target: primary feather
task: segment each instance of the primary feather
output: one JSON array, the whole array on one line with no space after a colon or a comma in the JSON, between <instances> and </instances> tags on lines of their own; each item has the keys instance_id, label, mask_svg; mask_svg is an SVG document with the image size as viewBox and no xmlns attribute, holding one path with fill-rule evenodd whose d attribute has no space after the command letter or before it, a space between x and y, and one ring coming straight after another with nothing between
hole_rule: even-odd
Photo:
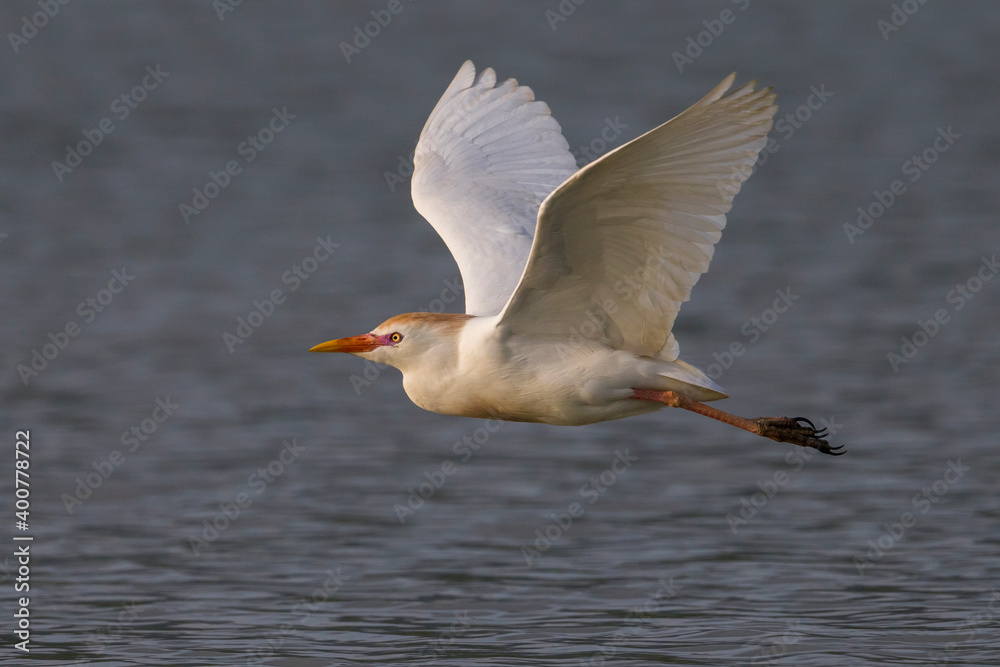
<instances>
[{"instance_id":1,"label":"primary feather","mask_svg":"<svg viewBox=\"0 0 1000 667\"><path fill-rule=\"evenodd\" d=\"M726 222L725 215L762 149L776 109L770 89L754 90L754 81L724 96L736 77L731 74L703 99L678 116L586 166L555 190L541 206L536 236L525 272L501 317L500 325L519 335L568 334L567 326L593 322L590 335L613 347L667 360L676 360L679 348L670 332L676 315L702 273L706 272Z\"/></svg>"},{"instance_id":2,"label":"primary feather","mask_svg":"<svg viewBox=\"0 0 1000 667\"><path fill-rule=\"evenodd\" d=\"M499 313L509 299L527 261L533 238L538 209L544 198L576 171L576 162L545 102L535 101L533 91L511 79L497 85L495 72L488 68L476 76L474 64L466 60L427 120L415 150L412 195L416 209L429 221L447 245L462 272L468 315L493 315Z\"/></svg>"}]
</instances>

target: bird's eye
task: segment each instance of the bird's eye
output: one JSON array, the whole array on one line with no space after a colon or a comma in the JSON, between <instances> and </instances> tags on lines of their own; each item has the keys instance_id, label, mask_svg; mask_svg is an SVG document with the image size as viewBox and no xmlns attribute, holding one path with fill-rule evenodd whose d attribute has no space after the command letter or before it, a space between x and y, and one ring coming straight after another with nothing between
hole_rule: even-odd
<instances>
[{"instance_id":1,"label":"bird's eye","mask_svg":"<svg viewBox=\"0 0 1000 667\"><path fill-rule=\"evenodd\" d=\"M390 336L390 340L394 343L398 343L402 340L403 336L400 333L396 332L397 333L392 333Z\"/></svg>"}]
</instances>

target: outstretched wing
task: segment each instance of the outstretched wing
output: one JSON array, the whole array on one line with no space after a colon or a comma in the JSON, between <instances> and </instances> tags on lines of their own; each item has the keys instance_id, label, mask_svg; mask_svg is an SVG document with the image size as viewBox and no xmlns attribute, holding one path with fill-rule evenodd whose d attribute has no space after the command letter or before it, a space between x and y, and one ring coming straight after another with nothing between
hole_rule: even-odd
<instances>
[{"instance_id":1,"label":"outstretched wing","mask_svg":"<svg viewBox=\"0 0 1000 667\"><path fill-rule=\"evenodd\" d=\"M423 129L415 152L412 197L416 208L442 237L455 259L463 277L467 313L475 315L496 315L505 306L523 271L532 245L538 209L542 201L578 168L558 125L545 102L535 101L532 90L510 79L497 86L494 70L487 68L477 76L472 61L466 61L432 112Z\"/></svg>"},{"instance_id":2,"label":"outstretched wing","mask_svg":"<svg viewBox=\"0 0 1000 667\"><path fill-rule=\"evenodd\" d=\"M724 96L736 77L732 74L697 103L673 119L584 167L546 199L541 207L536 235L525 272L497 324L522 335L578 335L599 339L617 348L669 360L677 359L678 347L670 332L676 315L702 273L707 270L733 199L749 175L777 110L770 89L755 90L754 81Z\"/></svg>"}]
</instances>

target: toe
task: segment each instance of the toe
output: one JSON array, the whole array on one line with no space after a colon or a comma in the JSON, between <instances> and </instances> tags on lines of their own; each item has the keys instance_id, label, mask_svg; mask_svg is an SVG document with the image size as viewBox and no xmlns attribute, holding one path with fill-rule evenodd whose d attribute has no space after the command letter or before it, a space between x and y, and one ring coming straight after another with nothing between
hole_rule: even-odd
<instances>
[{"instance_id":1,"label":"toe","mask_svg":"<svg viewBox=\"0 0 1000 667\"><path fill-rule=\"evenodd\" d=\"M779 442L785 442L799 446L813 448L823 453L838 456L844 453L843 446L831 446L826 439L828 434L827 429L818 430L811 421L803 417L790 418L786 417L773 417L769 418L759 418L752 420L758 427L760 435Z\"/></svg>"}]
</instances>

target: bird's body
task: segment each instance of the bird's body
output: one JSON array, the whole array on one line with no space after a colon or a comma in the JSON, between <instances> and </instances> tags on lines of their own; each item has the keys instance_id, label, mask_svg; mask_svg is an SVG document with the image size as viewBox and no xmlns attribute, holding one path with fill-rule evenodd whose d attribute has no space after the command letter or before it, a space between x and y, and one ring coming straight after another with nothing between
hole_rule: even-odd
<instances>
[{"instance_id":1,"label":"bird's body","mask_svg":"<svg viewBox=\"0 0 1000 667\"><path fill-rule=\"evenodd\" d=\"M707 270L731 203L762 148L775 111L773 94L750 83L728 93L734 74L684 113L579 169L546 104L535 101L532 91L510 80L498 85L490 68L477 75L471 62L465 63L428 119L414 155L413 202L443 238L460 266L465 286L467 314L408 313L390 318L370 333L320 344L313 351L350 353L400 369L407 395L420 407L440 414L577 426L651 412L666 406L686 408L769 438L834 452L808 420L782 418L743 419L703 404L727 396L708 376L678 358L679 346L671 331L675 316L701 274Z\"/></svg>"},{"instance_id":2,"label":"bird's body","mask_svg":"<svg viewBox=\"0 0 1000 667\"><path fill-rule=\"evenodd\" d=\"M721 392L701 386L712 382L687 364L641 357L627 350L613 349L596 342L569 344L557 339L506 335L502 327L497 327L496 317L438 316L417 313L398 316L382 326L403 332L409 323L419 323L433 333L422 354L407 359L400 367L404 377L404 388L413 403L429 411L450 415L567 425L581 425L647 413L665 406L660 403L631 400L632 388L641 386L664 391L680 391L697 400L712 400L726 396Z\"/></svg>"}]
</instances>

